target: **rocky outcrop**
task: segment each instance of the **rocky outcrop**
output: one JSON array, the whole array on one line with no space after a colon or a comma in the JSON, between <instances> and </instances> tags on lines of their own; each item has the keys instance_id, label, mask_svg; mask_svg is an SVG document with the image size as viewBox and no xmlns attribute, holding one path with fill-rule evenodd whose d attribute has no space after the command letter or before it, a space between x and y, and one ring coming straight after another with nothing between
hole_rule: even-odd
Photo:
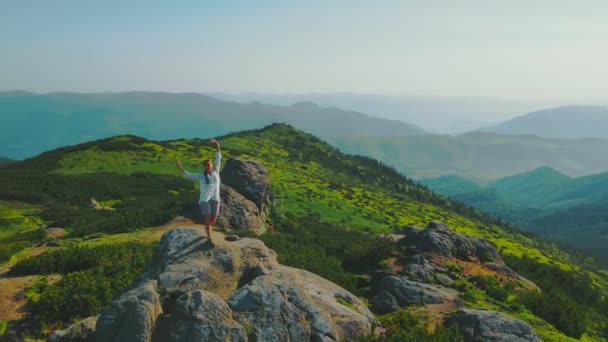
<instances>
[{"instance_id":1,"label":"rocky outcrop","mask_svg":"<svg viewBox=\"0 0 608 342\"><path fill-rule=\"evenodd\" d=\"M460 274L454 269L457 262L470 265L472 269L483 270L483 274L494 274L512 282L525 284L527 288L536 288L534 284L518 274L505 265L496 248L486 240L457 233L449 229L446 224L439 222L430 222L426 229L410 226L405 227L401 233L402 239L393 238L401 248L403 260L403 269L401 274L415 281L437 283L444 285L450 285L456 277L474 275L475 271L470 274ZM452 268L448 267L452 262Z\"/></svg>"},{"instance_id":2,"label":"rocky outcrop","mask_svg":"<svg viewBox=\"0 0 608 342\"><path fill-rule=\"evenodd\" d=\"M480 341L511 342L540 342L542 341L533 331L531 327L528 323L515 319L507 317L495 311L483 310L461 309L450 315L446 321L448 325L454 324L458 326L463 334L466 342Z\"/></svg>"},{"instance_id":3,"label":"rocky outcrop","mask_svg":"<svg viewBox=\"0 0 608 342\"><path fill-rule=\"evenodd\" d=\"M408 226L403 230L404 240L401 240L409 246L414 246L419 253L434 253L448 257L454 257L464 260L479 260L483 262L503 262L496 248L487 241L479 238L459 234L449 229L445 223L439 222L432 222L428 224L427 229L422 229L412 226Z\"/></svg>"},{"instance_id":4,"label":"rocky outcrop","mask_svg":"<svg viewBox=\"0 0 608 342\"><path fill-rule=\"evenodd\" d=\"M414 305L436 304L454 300L458 297L458 292L454 290L437 286L422 283L409 280L402 277L392 276L386 276L376 285L375 294L371 301L375 312L380 313L387 313L395 311L403 307Z\"/></svg>"},{"instance_id":5,"label":"rocky outcrop","mask_svg":"<svg viewBox=\"0 0 608 342\"><path fill-rule=\"evenodd\" d=\"M47 341L52 342L91 342L95 341L95 328L98 316L94 316L85 319L74 324L64 330L57 330L50 334Z\"/></svg>"},{"instance_id":6,"label":"rocky outcrop","mask_svg":"<svg viewBox=\"0 0 608 342\"><path fill-rule=\"evenodd\" d=\"M126 341L141 342L150 341L152 336L157 319L162 313L160 298L156 291L156 281L150 280L127 292L119 298L111 303L109 307L105 309L97 321L95 334L97 341Z\"/></svg>"},{"instance_id":7,"label":"rocky outcrop","mask_svg":"<svg viewBox=\"0 0 608 342\"><path fill-rule=\"evenodd\" d=\"M384 237L391 241L396 243L400 251L400 255L389 270L376 272L372 278L372 290L373 296L371 300L375 312L382 313L392 312L411 305L424 305L450 302L454 305L459 303L457 291L443 287L451 285L457 278L479 275L496 275L502 281L508 281L514 284L525 284L525 288L534 288L535 285L519 275L506 266L494 246L485 240L460 234L451 230L442 222L430 222L426 229L410 226L405 227L402 232Z\"/></svg>"},{"instance_id":8,"label":"rocky outcrop","mask_svg":"<svg viewBox=\"0 0 608 342\"><path fill-rule=\"evenodd\" d=\"M181 342L198 341L247 341L246 332L243 326L232 319L231 310L223 299L213 293L201 290L196 290L183 295L176 300L173 306L169 326L170 338L168 340Z\"/></svg>"},{"instance_id":9,"label":"rocky outcrop","mask_svg":"<svg viewBox=\"0 0 608 342\"><path fill-rule=\"evenodd\" d=\"M223 229L228 232L237 231L251 231L260 236L265 231L265 227L263 219L257 206L252 202L228 186L222 185L220 189L221 207L217 222L217 227Z\"/></svg>"},{"instance_id":10,"label":"rocky outcrop","mask_svg":"<svg viewBox=\"0 0 608 342\"><path fill-rule=\"evenodd\" d=\"M270 178L267 170L262 163L252 160L245 160L237 158L231 158L226 162L221 174L222 183L233 188L238 192L251 201L257 206L263 218L268 214L270 202Z\"/></svg>"},{"instance_id":11,"label":"rocky outcrop","mask_svg":"<svg viewBox=\"0 0 608 342\"><path fill-rule=\"evenodd\" d=\"M307 271L281 266L279 271L255 279L251 283L235 292L228 301L235 314L236 319L252 328L251 340L256 341L348 341L370 333L375 319L366 306L355 296L333 283Z\"/></svg>"},{"instance_id":12,"label":"rocky outcrop","mask_svg":"<svg viewBox=\"0 0 608 342\"><path fill-rule=\"evenodd\" d=\"M230 241L225 240L223 234L213 233L214 245L208 242L202 230L183 227L167 232L156 247L151 261L129 290L107 307L97 321L95 336L97 341L226 341L258 341L309 340L316 341L351 340L371 333L377 322L365 305L355 296L331 282L306 271L279 265L275 253L258 240L246 238Z\"/></svg>"}]
</instances>

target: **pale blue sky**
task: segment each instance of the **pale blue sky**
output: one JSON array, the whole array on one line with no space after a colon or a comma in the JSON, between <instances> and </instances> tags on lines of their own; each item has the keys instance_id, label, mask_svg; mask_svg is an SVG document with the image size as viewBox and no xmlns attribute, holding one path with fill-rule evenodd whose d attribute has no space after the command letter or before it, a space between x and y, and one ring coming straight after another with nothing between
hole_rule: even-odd
<instances>
[{"instance_id":1,"label":"pale blue sky","mask_svg":"<svg viewBox=\"0 0 608 342\"><path fill-rule=\"evenodd\" d=\"M343 92L461 96L484 96L526 100L557 99L583 103L608 102L608 1L450 1L88 1L50 1L0 0L0 90L23 89L41 92L58 91L104 91L155 90L177 92Z\"/></svg>"}]
</instances>

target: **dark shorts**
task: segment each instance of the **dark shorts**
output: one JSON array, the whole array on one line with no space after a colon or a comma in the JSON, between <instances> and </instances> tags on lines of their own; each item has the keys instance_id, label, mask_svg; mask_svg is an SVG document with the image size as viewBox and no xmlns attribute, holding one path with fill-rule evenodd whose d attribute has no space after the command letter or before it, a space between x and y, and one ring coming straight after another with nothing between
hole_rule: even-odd
<instances>
[{"instance_id":1,"label":"dark shorts","mask_svg":"<svg viewBox=\"0 0 608 342\"><path fill-rule=\"evenodd\" d=\"M208 216L212 215L217 216L219 213L220 204L219 201L211 200L207 201L209 202L202 202L200 203L201 211L203 216Z\"/></svg>"}]
</instances>

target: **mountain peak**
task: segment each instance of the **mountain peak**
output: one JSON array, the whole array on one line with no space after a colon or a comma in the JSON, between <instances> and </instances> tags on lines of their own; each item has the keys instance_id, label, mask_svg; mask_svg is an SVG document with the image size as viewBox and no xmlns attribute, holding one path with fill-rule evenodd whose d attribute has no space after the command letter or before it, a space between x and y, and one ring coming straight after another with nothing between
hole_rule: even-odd
<instances>
[{"instance_id":1,"label":"mountain peak","mask_svg":"<svg viewBox=\"0 0 608 342\"><path fill-rule=\"evenodd\" d=\"M540 110L528 113L495 126L483 129L483 131L487 131L510 135L533 135L550 138L572 139L589 138L608 138L608 108L603 106L581 105L569 105L559 107Z\"/></svg>"}]
</instances>

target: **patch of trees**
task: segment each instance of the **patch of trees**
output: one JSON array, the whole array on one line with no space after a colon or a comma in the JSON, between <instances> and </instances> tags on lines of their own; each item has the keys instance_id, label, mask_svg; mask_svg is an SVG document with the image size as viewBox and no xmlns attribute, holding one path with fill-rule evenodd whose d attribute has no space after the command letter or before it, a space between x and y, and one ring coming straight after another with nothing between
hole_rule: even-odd
<instances>
[{"instance_id":1,"label":"patch of trees","mask_svg":"<svg viewBox=\"0 0 608 342\"><path fill-rule=\"evenodd\" d=\"M332 281L354 293L363 294L366 290L359 274L379 268L379 263L395 253L394 248L389 241L355 230L349 230L339 226L322 222L319 217L312 216L296 219L287 213L281 217L271 213L274 224L279 228L277 232L265 234L262 239L268 246L276 251L280 262L287 265L305 269Z\"/></svg>"},{"instance_id":2,"label":"patch of trees","mask_svg":"<svg viewBox=\"0 0 608 342\"><path fill-rule=\"evenodd\" d=\"M155 175L144 173L136 173L129 175L121 175L110 173L93 173L78 175L47 174L48 170L26 169L15 170L3 169L0 173L0 199L21 201L43 205L44 207L40 217L51 225L72 229L76 237L97 232L115 233L129 231L135 228L162 224L179 214L190 204L196 200L196 191L191 181L178 177L166 175ZM91 196L99 201L121 199L120 203L115 206L113 211L105 210L94 210L89 207ZM177 194L169 193L168 189L179 190Z\"/></svg>"},{"instance_id":3,"label":"patch of trees","mask_svg":"<svg viewBox=\"0 0 608 342\"><path fill-rule=\"evenodd\" d=\"M385 336L375 337L369 337L363 341L402 342L463 342L465 339L457 327L450 327L438 326L433 333L429 332L427 328L428 319L422 315L413 313L407 310L401 310L391 314L378 317L386 331Z\"/></svg>"},{"instance_id":4,"label":"patch of trees","mask_svg":"<svg viewBox=\"0 0 608 342\"><path fill-rule=\"evenodd\" d=\"M11 274L41 274L60 273L64 274L64 278L54 285L41 281L35 284L30 290L28 304L31 315L35 320L32 324L32 333L37 334L51 326L59 328L69 325L74 321L98 314L116 297L122 293L143 270L145 264L151 257L153 248L152 244L132 243L124 243L98 246L94 247L73 247L49 252L21 261L11 269Z\"/></svg>"},{"instance_id":5,"label":"patch of trees","mask_svg":"<svg viewBox=\"0 0 608 342\"><path fill-rule=\"evenodd\" d=\"M45 229L36 229L38 230L33 230L15 234L11 236L6 238L0 239L0 263L6 261L10 259L12 255L34 244L39 243L46 239L47 235Z\"/></svg>"},{"instance_id":6,"label":"patch of trees","mask_svg":"<svg viewBox=\"0 0 608 342\"><path fill-rule=\"evenodd\" d=\"M608 291L604 288L600 288L587 274L571 270L566 272L555 265L542 264L524 255L523 257L505 256L505 261L513 270L536 283L540 288L542 292L532 292L522 295L520 302L538 316L553 324L556 328L570 336L579 338L584 332L592 332L598 336L608 336Z\"/></svg>"}]
</instances>

